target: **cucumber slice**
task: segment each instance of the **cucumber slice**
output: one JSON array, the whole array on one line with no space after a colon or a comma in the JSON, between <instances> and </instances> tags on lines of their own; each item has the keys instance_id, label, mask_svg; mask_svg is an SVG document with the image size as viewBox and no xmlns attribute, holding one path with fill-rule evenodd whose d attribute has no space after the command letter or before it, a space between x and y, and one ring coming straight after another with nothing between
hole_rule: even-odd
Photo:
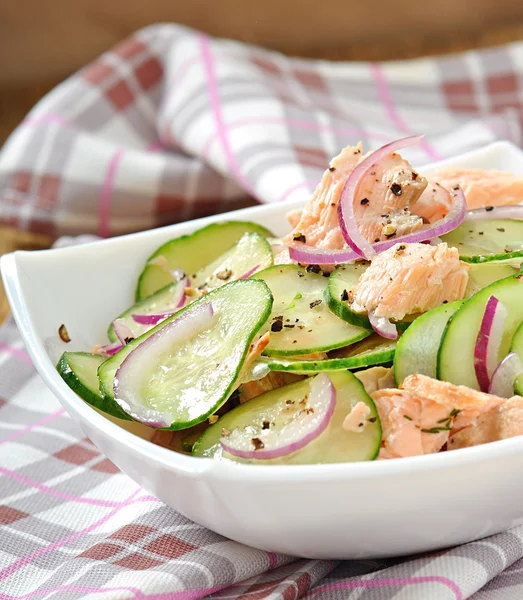
<instances>
[{"instance_id":1,"label":"cucumber slice","mask_svg":"<svg viewBox=\"0 0 523 600\"><path fill-rule=\"evenodd\" d=\"M241 237L237 243L213 261L189 277L190 285L195 288L205 286L206 290L214 289L223 285L228 282L236 280L247 274L252 275L254 269L263 270L273 265L273 253L270 245L266 238L257 233L248 233Z\"/></svg>"},{"instance_id":2,"label":"cucumber slice","mask_svg":"<svg viewBox=\"0 0 523 600\"><path fill-rule=\"evenodd\" d=\"M266 237L273 237L273 234L263 227L255 223L242 221L224 221L209 225L193 233L169 241L158 248L148 259L138 281L136 293L136 302L141 300L173 282L174 278L169 271L170 269L181 268L187 273L194 273L208 264L221 254L233 246L245 233L256 232ZM157 263L153 264L156 258Z\"/></svg>"},{"instance_id":3,"label":"cucumber slice","mask_svg":"<svg viewBox=\"0 0 523 600\"><path fill-rule=\"evenodd\" d=\"M469 276L469 281L465 293L465 298L469 298L482 289L495 282L510 276L516 274L517 268L508 262L502 261L492 261L485 263L476 263L470 265Z\"/></svg>"},{"instance_id":4,"label":"cucumber slice","mask_svg":"<svg viewBox=\"0 0 523 600\"><path fill-rule=\"evenodd\" d=\"M457 228L441 237L442 241L458 249L462 261L473 263L478 263L523 257L523 221L504 219L494 219L490 220L466 221Z\"/></svg>"},{"instance_id":5,"label":"cucumber slice","mask_svg":"<svg viewBox=\"0 0 523 600\"><path fill-rule=\"evenodd\" d=\"M488 298L492 295L505 305L508 311L502 342L498 359L508 354L512 339L517 328L523 320L523 273L496 282L481 290L471 298L466 301L451 318L444 332L438 354L438 378L454 384L467 386L474 389L479 390L479 385L475 374L474 363L474 348Z\"/></svg>"},{"instance_id":6,"label":"cucumber slice","mask_svg":"<svg viewBox=\"0 0 523 600\"><path fill-rule=\"evenodd\" d=\"M136 314L159 314L173 310L171 305L172 299L180 282L174 282L159 290L150 296L138 302L122 313L118 318L123 319L135 337L139 337L148 327L136 322L131 315ZM115 343L118 339L114 331L112 323L107 332L110 341Z\"/></svg>"},{"instance_id":7,"label":"cucumber slice","mask_svg":"<svg viewBox=\"0 0 523 600\"><path fill-rule=\"evenodd\" d=\"M398 342L394 359L393 371L395 381L398 387L409 374L422 374L435 378L437 373L437 356L443 332L450 318L460 307L464 302L456 301L433 309L419 317L403 335Z\"/></svg>"},{"instance_id":8,"label":"cucumber slice","mask_svg":"<svg viewBox=\"0 0 523 600\"><path fill-rule=\"evenodd\" d=\"M260 357L257 361L265 364L273 371L282 371L300 374L308 374L314 372L356 369L389 363L393 360L397 342L393 340L386 340L375 333L367 338L350 346L330 352L327 360L319 360L287 359L275 357Z\"/></svg>"},{"instance_id":9,"label":"cucumber slice","mask_svg":"<svg viewBox=\"0 0 523 600\"><path fill-rule=\"evenodd\" d=\"M317 464L353 462L373 460L378 454L381 443L381 427L376 407L359 380L349 371L329 372L329 377L336 388L337 396L335 411L327 428L319 437L305 447L290 455L276 459L248 461L236 458L223 454L220 443L223 429L230 430L261 424L266 420L273 422L289 418L290 400L299 403L309 391L309 378L265 393L234 409L219 419L217 423L209 427L193 447L193 456L208 457L223 460L233 460L237 462L249 462L257 464ZM362 432L351 432L343 429L342 424L348 413L359 402L363 402L371 409L364 428Z\"/></svg>"},{"instance_id":10,"label":"cucumber slice","mask_svg":"<svg viewBox=\"0 0 523 600\"><path fill-rule=\"evenodd\" d=\"M355 325L369 329L372 327L366 314L358 313L351 310L347 301L342 300L352 288L356 286L362 273L368 268L368 264L343 264L335 269L329 277L327 292L326 296L329 308L335 315L344 320ZM402 321L395 323L399 331L403 331L407 329L415 318L414 314L412 317L408 316Z\"/></svg>"},{"instance_id":11,"label":"cucumber slice","mask_svg":"<svg viewBox=\"0 0 523 600\"><path fill-rule=\"evenodd\" d=\"M303 267L295 265L277 265L256 274L252 277L264 280L270 288L274 298L273 312L263 331L271 331L270 341L263 354L274 356L289 356L323 352L349 345L370 335L371 330L358 327L341 320L329 310L325 299L328 279L317 273L309 272Z\"/></svg>"},{"instance_id":12,"label":"cucumber slice","mask_svg":"<svg viewBox=\"0 0 523 600\"><path fill-rule=\"evenodd\" d=\"M523 363L523 324L522 322L516 330L511 343L510 352L516 352ZM514 388L515 394L519 395L523 395L523 375L516 378Z\"/></svg>"},{"instance_id":13,"label":"cucumber slice","mask_svg":"<svg viewBox=\"0 0 523 600\"><path fill-rule=\"evenodd\" d=\"M153 371L145 384L143 393L152 409L169 412L174 417L170 429L185 429L199 423L215 412L230 396L254 336L267 319L272 308L272 297L268 288L262 281L249 279L229 283L211 292L178 312L130 343L100 366L98 373L101 385L101 392L110 400L114 399L113 384L116 371L132 350L178 316L202 303L212 303L214 314L212 327L195 336L172 347L167 355L158 356L157 369Z\"/></svg>"},{"instance_id":14,"label":"cucumber slice","mask_svg":"<svg viewBox=\"0 0 523 600\"><path fill-rule=\"evenodd\" d=\"M114 400L106 398L101 394L97 370L106 359L102 356L85 352L64 352L61 357L57 365L58 372L70 388L74 391L86 402L92 406L112 416L127 420L132 420L120 407Z\"/></svg>"}]
</instances>

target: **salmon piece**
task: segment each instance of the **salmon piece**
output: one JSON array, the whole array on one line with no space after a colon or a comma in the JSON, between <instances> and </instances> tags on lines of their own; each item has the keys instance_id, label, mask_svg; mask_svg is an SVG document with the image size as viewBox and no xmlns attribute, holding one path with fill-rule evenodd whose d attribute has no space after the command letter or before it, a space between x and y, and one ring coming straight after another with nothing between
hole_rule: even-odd
<instances>
[{"instance_id":1,"label":"salmon piece","mask_svg":"<svg viewBox=\"0 0 523 600\"><path fill-rule=\"evenodd\" d=\"M523 398L519 396L515 396L498 405L479 418L477 424L462 429L450 437L446 449L451 450L479 445L512 437L523 435Z\"/></svg>"},{"instance_id":2,"label":"salmon piece","mask_svg":"<svg viewBox=\"0 0 523 600\"><path fill-rule=\"evenodd\" d=\"M300 221L301 217L302 211L301 209L296 209L287 213L286 217L290 225L293 229L297 226Z\"/></svg>"},{"instance_id":3,"label":"salmon piece","mask_svg":"<svg viewBox=\"0 0 523 600\"><path fill-rule=\"evenodd\" d=\"M363 431L366 423L371 411L369 406L363 402L360 401L354 406L349 414L345 418L343 422L342 427L344 430L357 433Z\"/></svg>"},{"instance_id":4,"label":"salmon piece","mask_svg":"<svg viewBox=\"0 0 523 600\"><path fill-rule=\"evenodd\" d=\"M377 164L361 182L355 199L354 212L361 231L367 240L373 243L415 231L422 227L424 221L421 217L411 215L409 209L419 198L427 185L427 180L414 171L408 162L404 160L397 154L392 153ZM288 216L294 229L284 240L289 246L299 237L304 236L306 245L327 249L341 249L346 247L338 222L337 207L347 178L362 158L362 148L361 143L354 147L348 146L336 157L331 161L311 199L304 208L298 221L294 211Z\"/></svg>"},{"instance_id":5,"label":"salmon piece","mask_svg":"<svg viewBox=\"0 0 523 600\"><path fill-rule=\"evenodd\" d=\"M433 223L445 217L450 212L452 205L452 198L448 189L437 182L433 182L429 181L427 187L416 202L411 208L411 212L415 215L422 217L425 223Z\"/></svg>"},{"instance_id":6,"label":"salmon piece","mask_svg":"<svg viewBox=\"0 0 523 600\"><path fill-rule=\"evenodd\" d=\"M447 168L442 168L431 174L431 179L438 182L444 187L448 189L458 185L463 189L469 209L483 208L489 206L513 205L521 203L523 199L523 177L514 175L510 173L494 170Z\"/></svg>"},{"instance_id":7,"label":"salmon piece","mask_svg":"<svg viewBox=\"0 0 523 600\"><path fill-rule=\"evenodd\" d=\"M384 389L373 392L371 396L375 403L379 414L383 432L382 448L380 452L380 458L395 458L439 452L449 440L449 435L454 435L459 431L475 425L480 417L505 402L505 399L473 390L464 386L457 386L422 375L409 375L399 389Z\"/></svg>"},{"instance_id":8,"label":"salmon piece","mask_svg":"<svg viewBox=\"0 0 523 600\"><path fill-rule=\"evenodd\" d=\"M393 374L393 369L379 366L377 366L353 373L361 382L369 395L378 390L388 388L393 388L395 384Z\"/></svg>"},{"instance_id":9,"label":"salmon piece","mask_svg":"<svg viewBox=\"0 0 523 600\"><path fill-rule=\"evenodd\" d=\"M465 386L457 386L447 382L437 380L424 375L409 375L403 382L400 387L412 394L430 401L443 403L451 411L456 409L460 413L453 419L452 428L452 433L476 423L481 415L507 401L503 398L474 390Z\"/></svg>"},{"instance_id":10,"label":"salmon piece","mask_svg":"<svg viewBox=\"0 0 523 600\"><path fill-rule=\"evenodd\" d=\"M369 268L363 272L357 284L350 292L348 301L353 311L363 313L374 312L376 316L397 320L401 320L407 315L425 312L444 303L463 299L468 281L470 266L460 261L457 248L449 248L445 242L433 247L427 244L416 243L414 244L398 244L374 257Z\"/></svg>"}]
</instances>

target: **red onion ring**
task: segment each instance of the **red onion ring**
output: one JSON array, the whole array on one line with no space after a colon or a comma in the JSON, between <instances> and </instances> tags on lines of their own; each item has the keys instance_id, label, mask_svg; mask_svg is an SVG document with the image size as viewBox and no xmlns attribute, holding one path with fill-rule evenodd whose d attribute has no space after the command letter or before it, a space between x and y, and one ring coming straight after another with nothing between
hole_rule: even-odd
<instances>
[{"instance_id":1,"label":"red onion ring","mask_svg":"<svg viewBox=\"0 0 523 600\"><path fill-rule=\"evenodd\" d=\"M175 418L166 411L159 411L148 407L144 399L140 394L144 378L148 377L159 356L170 349L175 344L182 340L195 335L210 326L213 315L212 303L208 302L186 311L180 316L159 329L130 352L117 370L114 379L114 395L116 401L122 409L134 419L152 427L169 427Z\"/></svg>"},{"instance_id":2,"label":"red onion ring","mask_svg":"<svg viewBox=\"0 0 523 600\"><path fill-rule=\"evenodd\" d=\"M382 252L399 243L418 243L437 238L453 230L463 222L466 212L466 203L462 188L456 187L449 191L453 198L452 208L446 217L416 232L374 244L372 249L377 253ZM298 246L290 246L289 251L291 259L302 264L309 264L328 265L345 263L362 258L351 249L337 250L324 250L302 245Z\"/></svg>"},{"instance_id":3,"label":"red onion ring","mask_svg":"<svg viewBox=\"0 0 523 600\"><path fill-rule=\"evenodd\" d=\"M349 247L359 256L369 260L375 255L376 251L369 241L362 235L355 217L354 210L355 195L362 180L373 167L386 156L400 149L412 146L419 143L423 136L409 136L384 145L357 164L348 177L342 192L338 206L338 219L340 228L345 241Z\"/></svg>"},{"instance_id":4,"label":"red onion ring","mask_svg":"<svg viewBox=\"0 0 523 600\"><path fill-rule=\"evenodd\" d=\"M504 330L504 325L508 312L505 306L494 296L490 296L487 302L476 341L474 352L474 364L475 372L481 391L488 392L490 386L491 378L498 364L498 356Z\"/></svg>"},{"instance_id":5,"label":"red onion ring","mask_svg":"<svg viewBox=\"0 0 523 600\"><path fill-rule=\"evenodd\" d=\"M320 435L327 427L334 412L336 404L336 390L330 379L324 372L310 380L310 391L307 404L308 409L313 407L313 411L304 410L287 424L281 426L277 432L275 426L255 433L241 429L233 430L229 436L221 438L220 443L224 451L239 458L248 459L266 460L278 458L293 453L306 446ZM253 450L252 441L255 437L263 441L263 448Z\"/></svg>"},{"instance_id":6,"label":"red onion ring","mask_svg":"<svg viewBox=\"0 0 523 600\"><path fill-rule=\"evenodd\" d=\"M374 312L370 312L368 315L370 324L372 328L377 334L386 339L393 339L393 340L398 338L398 332L396 326L390 320L385 317L379 317L374 314Z\"/></svg>"},{"instance_id":7,"label":"red onion ring","mask_svg":"<svg viewBox=\"0 0 523 600\"><path fill-rule=\"evenodd\" d=\"M515 352L512 352L503 359L496 368L492 376L488 393L504 398L511 398L514 394L514 387L515 381L523 372L523 366L519 357Z\"/></svg>"}]
</instances>

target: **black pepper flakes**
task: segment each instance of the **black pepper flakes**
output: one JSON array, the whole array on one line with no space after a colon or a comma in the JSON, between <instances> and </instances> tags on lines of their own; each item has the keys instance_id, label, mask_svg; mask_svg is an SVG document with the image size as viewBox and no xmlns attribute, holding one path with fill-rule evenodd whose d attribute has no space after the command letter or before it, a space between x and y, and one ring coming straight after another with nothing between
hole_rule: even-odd
<instances>
[{"instance_id":1,"label":"black pepper flakes","mask_svg":"<svg viewBox=\"0 0 523 600\"><path fill-rule=\"evenodd\" d=\"M481 231L477 233L480 235L484 235L484 233L485 232Z\"/></svg>"},{"instance_id":2,"label":"black pepper flakes","mask_svg":"<svg viewBox=\"0 0 523 600\"><path fill-rule=\"evenodd\" d=\"M413 171L412 174L412 180L416 180L418 177L418 173L417 173Z\"/></svg>"},{"instance_id":3,"label":"black pepper flakes","mask_svg":"<svg viewBox=\"0 0 523 600\"><path fill-rule=\"evenodd\" d=\"M317 306L321 304L322 302L322 300L320 299L314 301L309 304L310 308L312 309Z\"/></svg>"},{"instance_id":4,"label":"black pepper flakes","mask_svg":"<svg viewBox=\"0 0 523 600\"><path fill-rule=\"evenodd\" d=\"M485 211L488 212L490 212L494 210L494 207L492 206L487 206L486 208L485 206Z\"/></svg>"},{"instance_id":5,"label":"black pepper flakes","mask_svg":"<svg viewBox=\"0 0 523 600\"><path fill-rule=\"evenodd\" d=\"M298 278L299 276L300 278L304 276L304 273L301 271L297 271Z\"/></svg>"},{"instance_id":6,"label":"black pepper flakes","mask_svg":"<svg viewBox=\"0 0 523 600\"><path fill-rule=\"evenodd\" d=\"M135 338L131 336L124 338L124 344L126 345L133 341Z\"/></svg>"},{"instance_id":7,"label":"black pepper flakes","mask_svg":"<svg viewBox=\"0 0 523 600\"><path fill-rule=\"evenodd\" d=\"M497 231L501 232L505 232L505 228L501 227L495 229L497 229Z\"/></svg>"},{"instance_id":8,"label":"black pepper flakes","mask_svg":"<svg viewBox=\"0 0 523 600\"><path fill-rule=\"evenodd\" d=\"M377 417L370 417L368 420L368 422L373 423L377 421Z\"/></svg>"},{"instance_id":9,"label":"black pepper flakes","mask_svg":"<svg viewBox=\"0 0 523 600\"><path fill-rule=\"evenodd\" d=\"M306 271L309 273L313 273L317 274L320 273L321 269L319 266L320 265L311 264L306 267Z\"/></svg>"},{"instance_id":10,"label":"black pepper flakes","mask_svg":"<svg viewBox=\"0 0 523 600\"><path fill-rule=\"evenodd\" d=\"M348 301L349 295L348 297L348 293L346 289L344 289L341 295L341 300L344 301Z\"/></svg>"},{"instance_id":11,"label":"black pepper flakes","mask_svg":"<svg viewBox=\"0 0 523 600\"><path fill-rule=\"evenodd\" d=\"M68 331L64 324L61 324L58 330L58 333L60 338L63 342L68 343L71 341Z\"/></svg>"},{"instance_id":12,"label":"black pepper flakes","mask_svg":"<svg viewBox=\"0 0 523 600\"><path fill-rule=\"evenodd\" d=\"M282 331L283 327L283 316L279 316L275 317L272 324L271 325L271 331L274 332L278 332Z\"/></svg>"},{"instance_id":13,"label":"black pepper flakes","mask_svg":"<svg viewBox=\"0 0 523 600\"><path fill-rule=\"evenodd\" d=\"M367 198L363 198L360 202L361 205L368 205L369 203L369 199Z\"/></svg>"},{"instance_id":14,"label":"black pepper flakes","mask_svg":"<svg viewBox=\"0 0 523 600\"><path fill-rule=\"evenodd\" d=\"M330 172L334 172L336 170L335 167L329 167L328 169Z\"/></svg>"},{"instance_id":15,"label":"black pepper flakes","mask_svg":"<svg viewBox=\"0 0 523 600\"><path fill-rule=\"evenodd\" d=\"M403 191L401 187L402 186L397 183L393 183L390 188L391 192L395 195L398 196L402 195L402 191Z\"/></svg>"},{"instance_id":16,"label":"black pepper flakes","mask_svg":"<svg viewBox=\"0 0 523 600\"><path fill-rule=\"evenodd\" d=\"M293 240L296 241L306 243L306 236L298 232L293 235Z\"/></svg>"},{"instance_id":17,"label":"black pepper flakes","mask_svg":"<svg viewBox=\"0 0 523 600\"><path fill-rule=\"evenodd\" d=\"M270 421L266 420L264 420L262 424L262 430L266 430L270 428Z\"/></svg>"},{"instance_id":18,"label":"black pepper flakes","mask_svg":"<svg viewBox=\"0 0 523 600\"><path fill-rule=\"evenodd\" d=\"M259 450L264 448L264 444L262 440L259 438L252 438L251 442L256 450Z\"/></svg>"},{"instance_id":19,"label":"black pepper flakes","mask_svg":"<svg viewBox=\"0 0 523 600\"><path fill-rule=\"evenodd\" d=\"M287 328L291 329L295 327L295 324L285 324L284 327Z\"/></svg>"}]
</instances>

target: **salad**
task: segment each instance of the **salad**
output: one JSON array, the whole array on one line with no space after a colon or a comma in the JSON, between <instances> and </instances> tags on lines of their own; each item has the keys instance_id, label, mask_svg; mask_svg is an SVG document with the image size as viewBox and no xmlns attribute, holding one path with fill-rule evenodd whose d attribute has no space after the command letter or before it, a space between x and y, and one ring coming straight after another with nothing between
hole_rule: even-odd
<instances>
[{"instance_id":1,"label":"salad","mask_svg":"<svg viewBox=\"0 0 523 600\"><path fill-rule=\"evenodd\" d=\"M281 240L256 222L220 221L164 244L146 261L137 282L135 303L108 324L107 339L88 352L65 352L56 367L66 383L86 402L113 417L139 422L152 429L151 441L192 456L255 464L315 464L400 458L464 448L523 434L523 231L522 180L511 174L493 171L442 169L427 179L397 152L420 141L417 136L396 141L364 156L361 145L346 148L333 159L307 205L287 215L292 231Z\"/></svg>"}]
</instances>

